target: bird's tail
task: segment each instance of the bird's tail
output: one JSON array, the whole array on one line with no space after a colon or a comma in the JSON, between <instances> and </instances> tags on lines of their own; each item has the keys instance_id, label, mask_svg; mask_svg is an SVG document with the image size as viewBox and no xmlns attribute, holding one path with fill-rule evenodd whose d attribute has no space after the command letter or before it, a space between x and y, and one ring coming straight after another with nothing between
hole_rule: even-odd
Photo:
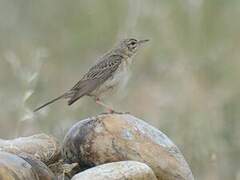
<instances>
[{"instance_id":1,"label":"bird's tail","mask_svg":"<svg viewBox=\"0 0 240 180\"><path fill-rule=\"evenodd\" d=\"M53 103L58 100L64 98L66 95L66 93L65 93L60 96L56 98L55 98L48 102L40 106L33 111L35 112L43 108L48 105Z\"/></svg>"}]
</instances>

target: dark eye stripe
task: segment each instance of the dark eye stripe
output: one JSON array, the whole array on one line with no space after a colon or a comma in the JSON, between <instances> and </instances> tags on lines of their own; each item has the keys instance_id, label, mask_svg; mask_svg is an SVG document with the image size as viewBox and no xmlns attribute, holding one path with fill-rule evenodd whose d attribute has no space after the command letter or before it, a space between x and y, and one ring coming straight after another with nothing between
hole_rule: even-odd
<instances>
[{"instance_id":1,"label":"dark eye stripe","mask_svg":"<svg viewBox=\"0 0 240 180\"><path fill-rule=\"evenodd\" d=\"M130 44L132 45L136 45L136 42L131 42Z\"/></svg>"},{"instance_id":2,"label":"dark eye stripe","mask_svg":"<svg viewBox=\"0 0 240 180\"><path fill-rule=\"evenodd\" d=\"M138 41L135 39L131 39L130 38L129 43L136 43Z\"/></svg>"}]
</instances>

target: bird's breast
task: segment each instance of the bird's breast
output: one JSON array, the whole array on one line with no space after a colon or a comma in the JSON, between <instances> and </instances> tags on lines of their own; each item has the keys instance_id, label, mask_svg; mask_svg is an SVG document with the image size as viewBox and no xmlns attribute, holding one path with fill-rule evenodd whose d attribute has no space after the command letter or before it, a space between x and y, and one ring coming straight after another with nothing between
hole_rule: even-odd
<instances>
[{"instance_id":1,"label":"bird's breast","mask_svg":"<svg viewBox=\"0 0 240 180\"><path fill-rule=\"evenodd\" d=\"M113 75L106 83L110 85L111 86L121 86L125 84L126 84L127 81L129 76L129 66L125 61L123 62L122 62L116 71Z\"/></svg>"},{"instance_id":2,"label":"bird's breast","mask_svg":"<svg viewBox=\"0 0 240 180\"><path fill-rule=\"evenodd\" d=\"M98 96L102 96L108 92L114 92L113 90L123 89L126 85L129 78L129 73L130 75L129 68L129 63L128 65L125 61L121 63L117 70L113 73L111 77L102 84L99 88L94 91L94 94Z\"/></svg>"}]
</instances>

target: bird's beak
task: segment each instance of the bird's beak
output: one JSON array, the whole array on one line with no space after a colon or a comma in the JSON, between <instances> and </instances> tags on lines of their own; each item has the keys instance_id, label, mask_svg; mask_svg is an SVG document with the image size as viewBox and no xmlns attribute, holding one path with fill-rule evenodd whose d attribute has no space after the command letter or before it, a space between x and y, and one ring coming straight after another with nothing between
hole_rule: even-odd
<instances>
[{"instance_id":1,"label":"bird's beak","mask_svg":"<svg viewBox=\"0 0 240 180\"><path fill-rule=\"evenodd\" d=\"M139 39L138 44L143 44L149 41L149 39L144 39L146 40L140 40Z\"/></svg>"}]
</instances>

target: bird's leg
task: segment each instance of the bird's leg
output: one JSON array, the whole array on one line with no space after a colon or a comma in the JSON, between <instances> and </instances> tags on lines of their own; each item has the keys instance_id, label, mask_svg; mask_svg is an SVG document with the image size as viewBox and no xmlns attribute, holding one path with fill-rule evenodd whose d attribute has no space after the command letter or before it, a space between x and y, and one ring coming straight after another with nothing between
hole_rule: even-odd
<instances>
[{"instance_id":1,"label":"bird's leg","mask_svg":"<svg viewBox=\"0 0 240 180\"><path fill-rule=\"evenodd\" d=\"M110 107L101 101L100 98L96 97L95 96L95 100L96 104L103 106L105 109L106 107L107 112L110 113L114 113L115 111Z\"/></svg>"}]
</instances>

